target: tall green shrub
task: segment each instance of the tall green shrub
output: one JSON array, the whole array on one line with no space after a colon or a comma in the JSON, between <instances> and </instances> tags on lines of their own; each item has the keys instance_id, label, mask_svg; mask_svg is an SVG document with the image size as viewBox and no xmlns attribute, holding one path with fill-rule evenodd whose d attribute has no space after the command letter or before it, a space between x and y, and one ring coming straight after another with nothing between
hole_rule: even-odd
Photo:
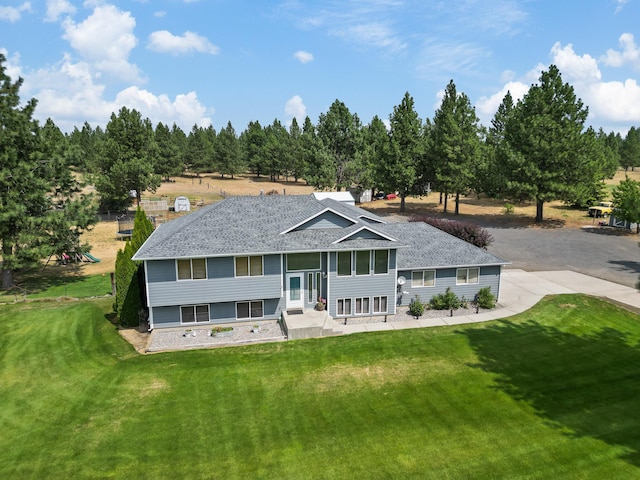
<instances>
[{"instance_id":1,"label":"tall green shrub","mask_svg":"<svg viewBox=\"0 0 640 480\"><path fill-rule=\"evenodd\" d=\"M143 309L142 294L142 279L143 271L141 262L132 261L132 257L153 231L153 225L142 210L138 207L134 220L134 225L131 240L126 243L125 248L118 251L115 268L116 286L116 297L114 308L121 325L130 327L137 326L139 322L139 312Z\"/></svg>"}]
</instances>

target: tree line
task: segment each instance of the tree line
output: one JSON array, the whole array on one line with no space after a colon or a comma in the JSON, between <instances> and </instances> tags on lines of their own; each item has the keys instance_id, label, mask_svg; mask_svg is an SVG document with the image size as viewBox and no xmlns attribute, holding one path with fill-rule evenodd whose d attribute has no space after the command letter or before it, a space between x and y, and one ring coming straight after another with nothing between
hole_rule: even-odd
<instances>
[{"instance_id":1,"label":"tree line","mask_svg":"<svg viewBox=\"0 0 640 480\"><path fill-rule=\"evenodd\" d=\"M79 243L80 234L94 222L97 203L102 210L120 211L132 203L131 191L139 198L146 191L154 192L164 180L187 173L199 175L208 171L231 177L245 173L277 179L303 180L318 189L342 190L351 187L398 193L402 212L406 198L432 190L440 192L444 211L449 211L449 197L454 201L454 213L459 213L460 197L472 193L517 201L534 201L537 206L536 221L543 221L543 204L558 199L577 206L585 206L605 196L603 180L612 176L618 167L631 168L640 165L640 130L632 127L624 139L619 135L585 127L588 110L553 64L517 103L508 92L487 129L481 125L469 98L450 81L434 117L422 119L416 111L413 98L407 91L386 122L376 115L366 125L338 99L313 123L308 116L300 127L295 117L287 128L277 119L265 126L254 120L238 135L230 122L222 130L195 125L187 134L176 125L154 124L134 109L123 108L113 113L104 129L86 124L64 135L50 118L42 126L32 118L36 103L35 98L21 106L18 92L23 80L12 82L5 72L5 58L0 53L0 157L0 239L2 246L3 288L13 285L13 272L47 255L83 248ZM95 186L99 198L81 194L79 178Z\"/></svg>"}]
</instances>

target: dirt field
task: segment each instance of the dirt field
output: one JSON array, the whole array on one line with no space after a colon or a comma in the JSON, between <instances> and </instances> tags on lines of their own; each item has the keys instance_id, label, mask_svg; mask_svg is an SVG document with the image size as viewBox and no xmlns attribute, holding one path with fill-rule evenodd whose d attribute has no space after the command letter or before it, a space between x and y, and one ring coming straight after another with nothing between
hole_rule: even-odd
<instances>
[{"instance_id":1,"label":"dirt field","mask_svg":"<svg viewBox=\"0 0 640 480\"><path fill-rule=\"evenodd\" d=\"M593 218L587 217L586 212L571 209L558 202L551 202L545 205L544 215L546 220L542 225L534 224L535 204L515 205L513 214L504 214L505 202L489 199L479 199L472 196L461 198L460 216L453 216L454 202L451 198L449 202L449 212L446 217L470 221L486 226L506 226L538 228L578 228L595 223ZM222 179L219 175L204 175L199 178L181 177L170 183L163 183L157 192L147 194L142 198L152 200L167 200L170 206L176 196L185 195L193 202L201 201L206 205L219 200L224 194L237 195L258 195L261 191L265 193L275 190L280 194L310 194L314 189L303 182L284 181L272 182L267 178L258 179L250 176L239 176L233 179L227 178ZM117 225L115 220L104 220L83 236L83 241L92 245L91 253L96 257L100 258L102 262L77 266L51 266L46 269L57 275L74 274L80 273L87 275L113 272L117 250L124 247L124 241L116 239ZM407 199L407 215L419 215L444 216L437 192L427 197ZM383 200L361 205L366 208L383 215L396 216L399 212L400 200ZM150 212L157 216L158 223L166 222L177 214L166 212ZM624 178L625 172L620 170L612 180L606 182L611 185L616 185ZM640 172L628 172L629 177L640 181Z\"/></svg>"}]
</instances>

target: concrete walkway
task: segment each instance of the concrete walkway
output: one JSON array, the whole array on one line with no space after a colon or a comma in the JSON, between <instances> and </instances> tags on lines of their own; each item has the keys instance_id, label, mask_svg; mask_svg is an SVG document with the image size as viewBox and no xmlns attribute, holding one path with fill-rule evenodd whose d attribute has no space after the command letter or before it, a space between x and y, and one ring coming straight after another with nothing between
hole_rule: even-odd
<instances>
[{"instance_id":1,"label":"concrete walkway","mask_svg":"<svg viewBox=\"0 0 640 480\"><path fill-rule=\"evenodd\" d=\"M438 318L410 320L398 322L345 325L340 325L340 331L335 333L345 335L353 333L428 327L483 322L508 317L528 310L546 295L583 293L607 299L640 313L640 292L635 289L575 272L571 271L554 271L532 272L516 269L503 269L501 279L501 288L498 308L492 311L474 315Z\"/></svg>"}]
</instances>

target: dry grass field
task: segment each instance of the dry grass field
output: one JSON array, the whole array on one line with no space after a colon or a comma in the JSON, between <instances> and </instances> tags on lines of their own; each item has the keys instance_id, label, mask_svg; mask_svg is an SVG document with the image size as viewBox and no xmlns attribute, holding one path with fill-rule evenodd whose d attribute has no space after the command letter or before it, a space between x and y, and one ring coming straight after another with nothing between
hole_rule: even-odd
<instances>
[{"instance_id":1,"label":"dry grass field","mask_svg":"<svg viewBox=\"0 0 640 480\"><path fill-rule=\"evenodd\" d=\"M221 178L217 173L198 177L178 177L172 182L163 183L155 193L148 193L142 198L152 200L167 200L170 206L177 195L187 196L192 202L201 201L206 205L220 200L224 194L233 195L257 195L261 192L267 193L274 190L281 194L310 194L314 189L303 182L285 181L270 182L269 178L244 175L233 178ZM513 214L505 214L505 203L494 199L478 198L475 195L461 198L460 213L457 217L453 215L454 201L449 199L449 212L446 217L475 222L485 226L513 225L522 228L577 228L594 223L594 219L587 216L585 211L568 208L560 202L551 202L545 205L545 222L541 225L534 224L535 204L529 203L514 206ZM84 235L83 240L92 246L91 253L102 260L99 263L61 266L54 265L52 261L45 270L50 274L61 276L82 274L87 275L113 272L117 251L125 245L123 240L116 239L117 224L112 216L111 220L105 219ZM444 216L437 192L422 198L408 198L406 202L407 215ZM370 202L361 206L384 216L399 214L400 200ZM152 212L160 224L180 214L166 212ZM625 172L620 170L615 177L607 182L612 188L625 178ZM640 181L640 172L629 172L629 177Z\"/></svg>"}]
</instances>

